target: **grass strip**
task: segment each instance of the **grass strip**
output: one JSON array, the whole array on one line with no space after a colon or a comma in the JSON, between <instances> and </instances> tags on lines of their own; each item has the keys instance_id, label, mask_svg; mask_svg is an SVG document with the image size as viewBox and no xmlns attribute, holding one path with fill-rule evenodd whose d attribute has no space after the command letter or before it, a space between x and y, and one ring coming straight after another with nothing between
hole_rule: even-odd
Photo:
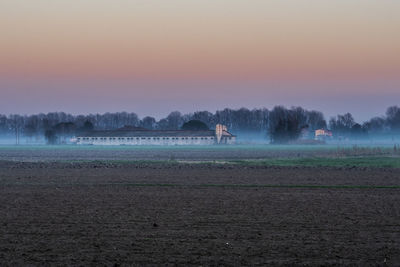
<instances>
[{"instance_id":1,"label":"grass strip","mask_svg":"<svg viewBox=\"0 0 400 267\"><path fill-rule=\"evenodd\" d=\"M119 160L51 160L36 161L32 163L50 163L73 164L102 164L141 165L148 165L152 164L167 165L186 165L195 164L218 165L224 165L228 164L240 166L267 166L290 167L342 167L347 168L360 167L383 168L400 168L400 156L360 156L358 157L318 157L296 158L268 158L253 160L248 159L238 160L201 160L185 161L173 159L163 160L137 160L133 159ZM4 162L8 162L8 160L0 160Z\"/></svg>"},{"instance_id":2,"label":"grass strip","mask_svg":"<svg viewBox=\"0 0 400 267\"><path fill-rule=\"evenodd\" d=\"M212 165L223 164L229 164L245 166L274 166L289 167L293 166L304 167L365 167L388 168L400 168L400 157L342 157L338 158L324 157L315 157L313 158L275 158L256 160L247 160L207 161L196 161L188 162L176 160L105 160L81 161L77 160L69 161L58 161L58 162L81 163L115 164L160 164L166 165L171 164L171 165L182 164L208 164Z\"/></svg>"},{"instance_id":3,"label":"grass strip","mask_svg":"<svg viewBox=\"0 0 400 267\"><path fill-rule=\"evenodd\" d=\"M284 158L276 159L250 160L239 160L229 161L235 164L253 166L293 166L316 167L369 167L392 168L400 168L400 157L343 157L338 158L324 157L320 157L318 158Z\"/></svg>"}]
</instances>

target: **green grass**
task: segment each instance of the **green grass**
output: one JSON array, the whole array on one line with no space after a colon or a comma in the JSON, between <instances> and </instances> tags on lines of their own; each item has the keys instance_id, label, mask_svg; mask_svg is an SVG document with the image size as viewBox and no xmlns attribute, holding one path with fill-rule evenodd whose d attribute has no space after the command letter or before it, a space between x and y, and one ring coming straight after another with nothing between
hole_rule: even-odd
<instances>
[{"instance_id":1,"label":"green grass","mask_svg":"<svg viewBox=\"0 0 400 267\"><path fill-rule=\"evenodd\" d=\"M42 151L52 151L57 150L62 157L62 151L101 151L109 151L116 154L120 151L129 151L145 153L150 152L157 156L157 152L171 152L171 160L142 160L138 159L116 160L85 160L67 161L54 159L55 161L64 162L87 162L104 163L127 164L188 164L188 162L181 162L174 160L176 156L175 152L200 152L209 153L209 159L195 162L202 164L233 164L246 165L269 166L299 166L316 167L320 166L337 167L361 167L400 168L400 151L394 150L392 145L375 147L371 146L355 146L317 145L313 146L305 145L246 145L224 146L87 146L65 145L56 146L36 145L0 145L0 151L5 153L13 151L25 152ZM261 152L265 151L264 155L264 159L252 160L244 158L256 151ZM227 156L227 160L215 160L212 155L219 152L223 152ZM238 160L229 160L230 155L234 156L237 155ZM286 155L285 151L291 152Z\"/></svg>"},{"instance_id":2,"label":"green grass","mask_svg":"<svg viewBox=\"0 0 400 267\"><path fill-rule=\"evenodd\" d=\"M393 154L393 145L386 145L374 146L362 145L358 146L348 145L278 145L259 144L261 145L230 145L190 146L106 146L91 146L69 145L57 145L53 146L43 145L0 145L0 152L11 151L86 151L109 151L113 152L124 151L151 152L163 151L172 152L216 152L232 153L253 152L268 152L285 153L283 152L311 153L342 156L360 156L389 154Z\"/></svg>"},{"instance_id":3,"label":"green grass","mask_svg":"<svg viewBox=\"0 0 400 267\"><path fill-rule=\"evenodd\" d=\"M52 146L46 145L0 145L0 150L85 150L104 151L111 150L125 150L146 151L169 150L179 150L183 151L187 150L208 151L219 151L223 150L234 151L250 150L273 151L329 151L336 150L340 147L336 145L275 145L261 144L259 145L223 145L197 146L193 145L177 146L152 146L148 145L138 146L95 146L73 145L56 145ZM343 145L339 148L352 148L352 146Z\"/></svg>"},{"instance_id":4,"label":"green grass","mask_svg":"<svg viewBox=\"0 0 400 267\"><path fill-rule=\"evenodd\" d=\"M194 161L188 162L176 160L57 160L54 162L69 163L86 163L109 164L130 164L134 165L149 164L175 165L180 164L184 165L187 164L206 164L210 165L227 164L246 166L276 166L289 167L293 166L316 167L344 167L348 168L353 167L363 167L386 168L400 168L400 157L380 156L382 157L347 157L333 158L329 157L315 158L281 158L275 159L275 158L259 160L249 160L209 161Z\"/></svg>"},{"instance_id":5,"label":"green grass","mask_svg":"<svg viewBox=\"0 0 400 267\"><path fill-rule=\"evenodd\" d=\"M331 158L325 157L327 158L286 158L276 159L254 160L244 160L232 161L232 163L243 165L270 166L295 166L318 167L361 167L400 168L400 157L349 157Z\"/></svg>"}]
</instances>

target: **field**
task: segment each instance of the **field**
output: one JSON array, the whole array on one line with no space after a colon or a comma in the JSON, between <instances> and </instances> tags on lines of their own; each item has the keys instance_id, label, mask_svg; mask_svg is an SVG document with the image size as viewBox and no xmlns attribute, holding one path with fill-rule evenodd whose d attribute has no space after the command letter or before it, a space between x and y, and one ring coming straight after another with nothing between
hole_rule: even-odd
<instances>
[{"instance_id":1,"label":"field","mask_svg":"<svg viewBox=\"0 0 400 267\"><path fill-rule=\"evenodd\" d=\"M285 159L290 158L334 158L368 156L400 156L400 147L397 145L389 145L376 147L372 146L337 146L331 145L309 146L293 145L289 146L257 145L215 146L142 146L135 147L127 146L46 146L0 146L0 160L33 161L49 161L94 160L122 160L126 161L143 160L169 160L192 161L214 161L247 160L274 159L281 158Z\"/></svg>"},{"instance_id":2,"label":"field","mask_svg":"<svg viewBox=\"0 0 400 267\"><path fill-rule=\"evenodd\" d=\"M400 155L394 146L380 147L289 146L177 147L56 147L2 146L0 152L0 265L184 265L393 265L400 265Z\"/></svg>"}]
</instances>

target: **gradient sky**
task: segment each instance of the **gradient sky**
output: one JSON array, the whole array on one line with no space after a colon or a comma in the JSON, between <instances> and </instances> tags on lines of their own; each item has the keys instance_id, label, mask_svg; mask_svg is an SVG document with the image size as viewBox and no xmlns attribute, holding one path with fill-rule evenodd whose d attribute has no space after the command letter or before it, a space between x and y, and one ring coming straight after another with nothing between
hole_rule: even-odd
<instances>
[{"instance_id":1,"label":"gradient sky","mask_svg":"<svg viewBox=\"0 0 400 267\"><path fill-rule=\"evenodd\" d=\"M288 106L298 105L323 111L327 117L350 111L359 121L383 113L388 105L400 104L400 1L395 0L154 0L0 0L0 113L19 113L26 114L54 111L63 111L73 113L101 113L109 111L133 111L141 115L152 115L159 118L174 110L185 112L208 109L212 111L226 107L270 107L280 104Z\"/></svg>"}]
</instances>

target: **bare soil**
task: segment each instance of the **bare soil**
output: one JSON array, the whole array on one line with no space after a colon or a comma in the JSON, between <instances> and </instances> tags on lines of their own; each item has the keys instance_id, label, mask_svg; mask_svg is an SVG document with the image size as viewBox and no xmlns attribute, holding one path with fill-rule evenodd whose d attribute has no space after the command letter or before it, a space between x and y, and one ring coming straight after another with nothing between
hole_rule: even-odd
<instances>
[{"instance_id":1,"label":"bare soil","mask_svg":"<svg viewBox=\"0 0 400 267\"><path fill-rule=\"evenodd\" d=\"M0 161L0 265L14 266L19 265L155 265L226 265L231 266L254 265L400 265L400 188L400 169L274 167L202 164L178 164L144 163L138 164L89 162L85 163L35 162L22 162ZM347 184L348 188L328 187ZM300 185L312 185L316 187L295 187ZM394 186L394 188L383 188L378 186Z\"/></svg>"}]
</instances>

